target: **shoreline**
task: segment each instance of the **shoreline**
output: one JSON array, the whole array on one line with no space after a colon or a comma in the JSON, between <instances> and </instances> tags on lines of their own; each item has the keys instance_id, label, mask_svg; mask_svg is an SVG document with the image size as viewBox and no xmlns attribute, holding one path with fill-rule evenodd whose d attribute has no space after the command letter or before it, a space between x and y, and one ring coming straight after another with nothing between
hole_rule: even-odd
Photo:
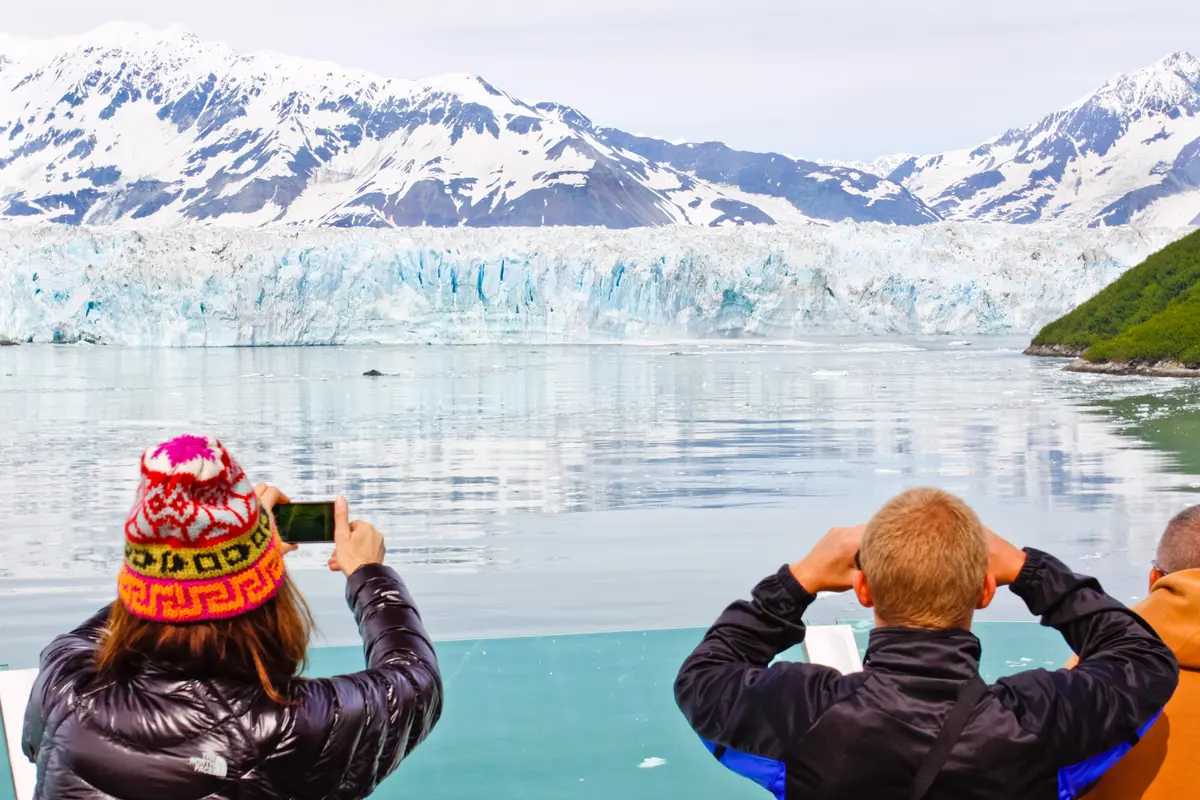
<instances>
[{"instance_id":1,"label":"shoreline","mask_svg":"<svg viewBox=\"0 0 1200 800\"><path fill-rule=\"evenodd\" d=\"M1074 360L1063 367L1063 371L1069 372L1121 376L1161 377L1178 378L1200 378L1200 368L1193 368L1171 361L1146 362L1137 360L1126 362L1107 362L1093 363L1081 358L1085 348L1074 348L1060 344L1046 345L1031 344L1023 351L1023 355L1039 357L1070 358Z\"/></svg>"},{"instance_id":2,"label":"shoreline","mask_svg":"<svg viewBox=\"0 0 1200 800\"><path fill-rule=\"evenodd\" d=\"M1081 357L1085 348L1071 347L1059 344L1045 345L1031 344L1023 351L1023 355L1041 357L1076 358Z\"/></svg>"},{"instance_id":3,"label":"shoreline","mask_svg":"<svg viewBox=\"0 0 1200 800\"><path fill-rule=\"evenodd\" d=\"M1068 372L1098 374L1117 376L1166 377L1173 378L1200 378L1200 369L1190 368L1176 362L1115 362L1093 363L1079 359L1067 365L1062 369Z\"/></svg>"}]
</instances>

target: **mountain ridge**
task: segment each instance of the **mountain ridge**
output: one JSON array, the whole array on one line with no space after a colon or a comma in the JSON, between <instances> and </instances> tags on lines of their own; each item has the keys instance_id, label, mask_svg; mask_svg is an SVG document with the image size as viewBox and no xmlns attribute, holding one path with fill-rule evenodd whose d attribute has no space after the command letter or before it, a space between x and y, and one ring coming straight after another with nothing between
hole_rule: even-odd
<instances>
[{"instance_id":1,"label":"mountain ridge","mask_svg":"<svg viewBox=\"0 0 1200 800\"><path fill-rule=\"evenodd\" d=\"M40 42L0 37L0 54L9 60L0 74L0 217L11 221L163 226L220 220L232 225L311 224L339 227L546 225L596 225L615 228L681 224L710 226L839 221L917 224L938 219L923 202L898 185L868 174L719 146L719 157L737 162L737 174L713 167L709 179L629 149L657 141L596 127L584 114L559 103L527 103L470 74L415 80L399 79L269 52L245 55L179 30L161 32L139 24L110 24L88 34Z\"/></svg>"},{"instance_id":2,"label":"mountain ridge","mask_svg":"<svg viewBox=\"0 0 1200 800\"><path fill-rule=\"evenodd\" d=\"M885 176L911 190L947 220L1024 223L1050 221L1093 226L1127 224L1200 225L1200 58L1178 50L1140 70L1115 76L1081 99L1027 125L1012 128L974 147L901 159ZM885 156L871 163L878 168L896 157Z\"/></svg>"},{"instance_id":3,"label":"mountain ridge","mask_svg":"<svg viewBox=\"0 0 1200 800\"><path fill-rule=\"evenodd\" d=\"M175 27L161 32L141 23L111 23L84 34L35 41L0 34L0 221L157 227L217 223L241 227L271 224L353 227L466 226L594 226L621 228L667 225L829 224L843 220L915 226L943 220L1100 226L1131 224L1169 226L1200 225L1200 59L1180 50L1139 71L1113 77L1077 102L969 148L925 155L892 154L862 163L739 150L723 143L668 141L597 124L570 104L523 101L475 75L453 74L421 79L387 78L364 70L267 51L243 54Z\"/></svg>"}]
</instances>

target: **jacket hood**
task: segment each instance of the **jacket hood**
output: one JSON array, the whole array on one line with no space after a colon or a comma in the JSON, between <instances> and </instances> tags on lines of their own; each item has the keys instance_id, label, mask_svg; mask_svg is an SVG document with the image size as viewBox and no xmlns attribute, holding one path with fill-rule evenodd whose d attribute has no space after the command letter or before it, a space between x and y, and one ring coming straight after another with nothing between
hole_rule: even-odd
<instances>
[{"instance_id":1,"label":"jacket hood","mask_svg":"<svg viewBox=\"0 0 1200 800\"><path fill-rule=\"evenodd\" d=\"M1200 669L1200 568L1172 573L1157 581L1152 588L1150 596L1133 608L1150 624L1176 656L1181 667L1194 670Z\"/></svg>"}]
</instances>

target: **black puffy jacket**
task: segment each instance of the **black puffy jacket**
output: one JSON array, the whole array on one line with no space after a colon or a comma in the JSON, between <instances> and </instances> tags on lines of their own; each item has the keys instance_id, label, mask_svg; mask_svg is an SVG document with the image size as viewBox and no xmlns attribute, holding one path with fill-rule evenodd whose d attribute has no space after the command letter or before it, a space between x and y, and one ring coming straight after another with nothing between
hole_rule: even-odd
<instances>
[{"instance_id":1,"label":"black puffy jacket","mask_svg":"<svg viewBox=\"0 0 1200 800\"><path fill-rule=\"evenodd\" d=\"M93 663L98 638L107 618L107 608L72 632L57 638L45 649L26 713L23 741L24 754L37 763L37 796L49 800L149 800L207 798L363 798L433 729L442 709L442 686L435 655L417 612L398 574L384 565L363 565L347 579L347 597L364 640L367 670L327 679L294 680L288 694L294 705L282 706L269 700L259 685L215 679L196 679L150 665L129 681L98 679Z\"/></svg>"},{"instance_id":2,"label":"black puffy jacket","mask_svg":"<svg viewBox=\"0 0 1200 800\"><path fill-rule=\"evenodd\" d=\"M966 630L877 629L872 632L862 672L844 676L827 666L771 660L805 638L801 615L814 599L785 567L756 586L752 600L734 603L724 612L680 670L675 687L677 703L690 723L724 764L756 780L782 798L908 800L914 776L965 683L976 674L981 651L979 640ZM1082 660L1074 670L1031 669L997 681L976 705L927 800L1068 800L1082 795L1139 737L1174 693L1179 669L1172 653L1140 618L1103 592L1094 578L1071 573L1059 560L1029 548L1025 566L1011 588L1044 623L1057 629Z\"/></svg>"}]
</instances>

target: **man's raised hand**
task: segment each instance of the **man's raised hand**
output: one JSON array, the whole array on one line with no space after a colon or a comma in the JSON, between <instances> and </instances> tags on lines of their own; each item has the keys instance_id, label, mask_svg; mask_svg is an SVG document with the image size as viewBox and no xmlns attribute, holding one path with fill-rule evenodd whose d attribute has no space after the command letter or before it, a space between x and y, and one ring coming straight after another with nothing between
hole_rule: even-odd
<instances>
[{"instance_id":1,"label":"man's raised hand","mask_svg":"<svg viewBox=\"0 0 1200 800\"><path fill-rule=\"evenodd\" d=\"M829 530L803 559L791 565L790 569L792 574L805 590L814 594L821 591L842 592L853 587L854 575L857 571L856 558L866 526L866 524L850 527L836 527Z\"/></svg>"}]
</instances>

